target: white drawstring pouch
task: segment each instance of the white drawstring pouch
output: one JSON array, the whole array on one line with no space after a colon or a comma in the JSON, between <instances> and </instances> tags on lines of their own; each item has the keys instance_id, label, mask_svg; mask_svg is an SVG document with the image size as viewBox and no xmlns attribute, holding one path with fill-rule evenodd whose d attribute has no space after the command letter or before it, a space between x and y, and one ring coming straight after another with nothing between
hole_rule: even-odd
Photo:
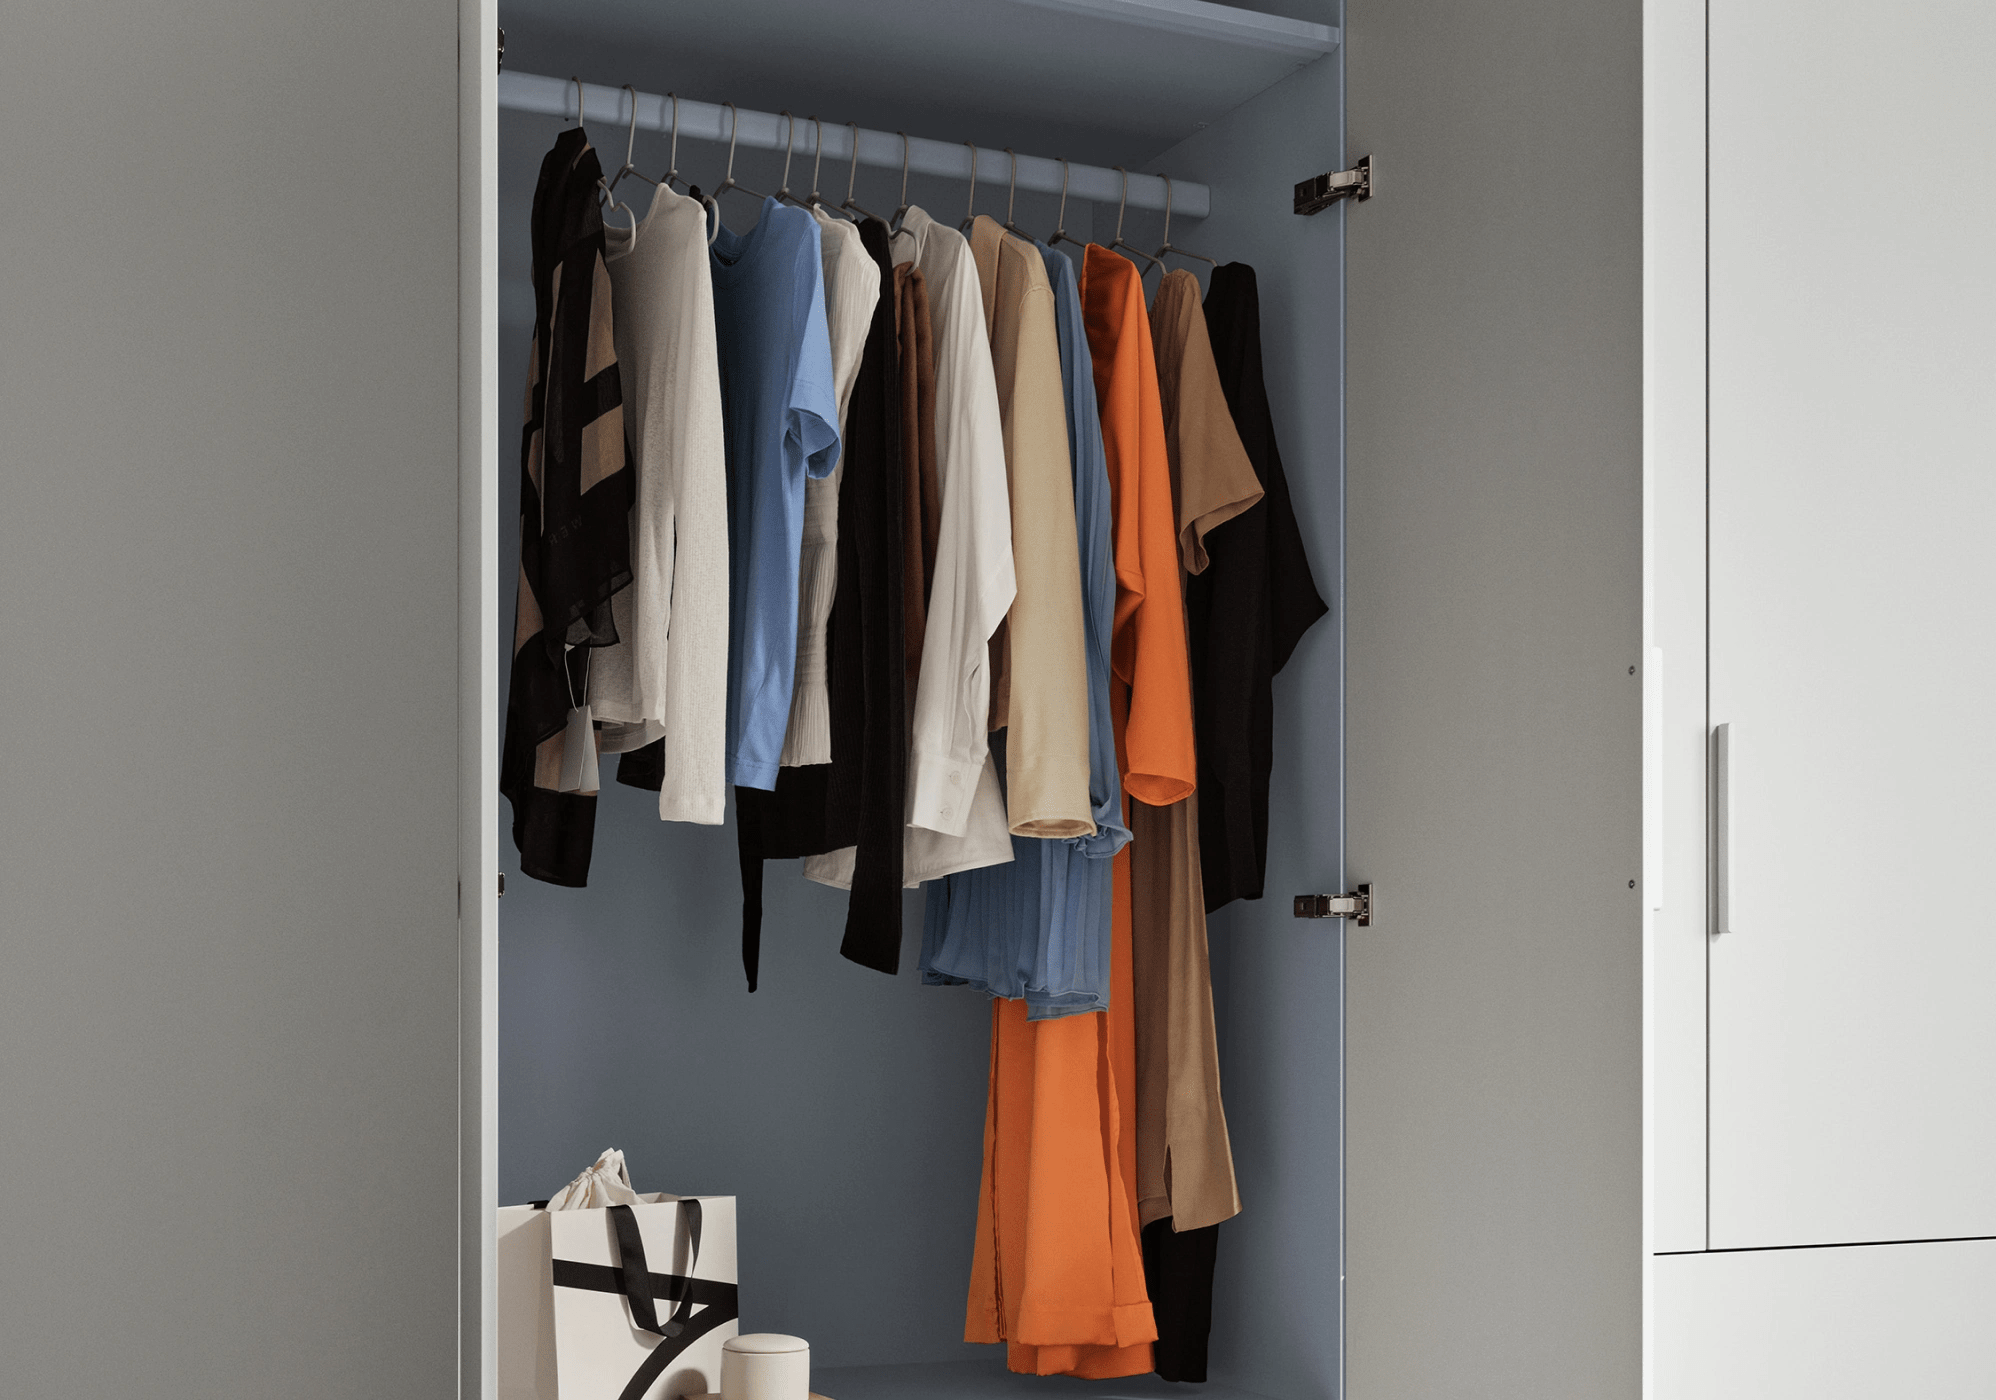
<instances>
[{"instance_id":1,"label":"white drawstring pouch","mask_svg":"<svg viewBox=\"0 0 1996 1400\"><path fill-rule=\"evenodd\" d=\"M735 1197L686 1197L634 1191L622 1152L611 1148L547 1202L501 1208L498 1213L498 1385L500 1400L677 1400L719 1390L723 1344L738 1334Z\"/></svg>"},{"instance_id":2,"label":"white drawstring pouch","mask_svg":"<svg viewBox=\"0 0 1996 1400\"><path fill-rule=\"evenodd\" d=\"M545 1208L551 1211L599 1208L615 1205L636 1205L640 1199L632 1187L624 1154L615 1148L605 1150L596 1161L547 1202Z\"/></svg>"}]
</instances>

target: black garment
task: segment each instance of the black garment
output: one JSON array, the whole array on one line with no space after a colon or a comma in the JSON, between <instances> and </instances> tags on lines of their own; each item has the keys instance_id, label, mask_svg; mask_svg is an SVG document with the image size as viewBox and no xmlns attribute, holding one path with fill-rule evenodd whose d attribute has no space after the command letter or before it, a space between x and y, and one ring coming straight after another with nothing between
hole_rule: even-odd
<instances>
[{"instance_id":1,"label":"black garment","mask_svg":"<svg viewBox=\"0 0 1996 1400\"><path fill-rule=\"evenodd\" d=\"M1206 536L1209 567L1186 582L1198 776L1201 865L1208 913L1237 898L1259 899L1263 893L1267 846L1269 787L1272 764L1272 678L1286 663L1305 630L1329 611L1314 584L1280 460L1263 376L1256 277L1252 267L1233 262L1212 272L1204 308L1221 383L1238 433L1265 493L1259 502Z\"/></svg>"},{"instance_id":2,"label":"black garment","mask_svg":"<svg viewBox=\"0 0 1996 1400\"><path fill-rule=\"evenodd\" d=\"M908 726L904 680L903 503L900 384L893 272L885 224L869 219L860 225L862 244L880 267L882 294L876 304L846 414L838 504L837 581L827 633L831 764L781 769L773 792L736 787L737 835L743 887L743 961L751 992L758 982L764 860L813 855L852 845L858 848L841 955L890 974L899 969Z\"/></svg>"},{"instance_id":3,"label":"black garment","mask_svg":"<svg viewBox=\"0 0 1996 1400\"><path fill-rule=\"evenodd\" d=\"M580 886L587 882L596 797L557 791L567 713L586 699L590 649L618 641L609 599L631 581L629 514L635 495L635 471L624 430L619 369L614 357L603 226L597 196L601 165L580 128L565 130L543 161L532 209L532 259L536 317L521 468L521 566L500 786L514 808L513 833L524 874L556 884Z\"/></svg>"},{"instance_id":4,"label":"black garment","mask_svg":"<svg viewBox=\"0 0 1996 1400\"><path fill-rule=\"evenodd\" d=\"M904 490L901 394L893 266L887 226L875 218L860 223L862 243L881 271L881 291L848 413L849 439L860 445L862 481L842 480L839 550L840 595L835 597L831 625L834 633L860 630L863 705L857 730L863 753L855 874L840 954L853 962L893 975L899 969L909 728L905 680L903 572ZM843 584L848 577L858 582L856 595L847 600Z\"/></svg>"},{"instance_id":5,"label":"black garment","mask_svg":"<svg viewBox=\"0 0 1996 1400\"><path fill-rule=\"evenodd\" d=\"M857 843L857 764L837 761L850 752L839 745L838 651L829 631L834 763L780 768L776 789L764 790L735 786L738 855L743 889L742 959L750 993L758 986L765 860L799 858Z\"/></svg>"},{"instance_id":6,"label":"black garment","mask_svg":"<svg viewBox=\"0 0 1996 1400\"><path fill-rule=\"evenodd\" d=\"M1141 1231L1147 1289L1152 1304L1158 1334L1154 1347L1154 1370L1166 1381L1199 1382L1206 1381L1218 1224L1179 1233L1173 1231L1170 1217L1153 1221Z\"/></svg>"}]
</instances>

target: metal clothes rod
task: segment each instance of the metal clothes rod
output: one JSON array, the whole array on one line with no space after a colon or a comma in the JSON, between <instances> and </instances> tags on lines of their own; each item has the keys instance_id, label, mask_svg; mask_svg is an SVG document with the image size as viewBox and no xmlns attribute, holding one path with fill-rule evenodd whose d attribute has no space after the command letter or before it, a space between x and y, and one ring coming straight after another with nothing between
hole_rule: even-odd
<instances>
[{"instance_id":1,"label":"metal clothes rod","mask_svg":"<svg viewBox=\"0 0 1996 1400\"><path fill-rule=\"evenodd\" d=\"M498 75L498 105L504 109L575 119L576 87L571 79L508 71ZM583 83L584 110L608 169L621 160L621 148L610 135L627 129L632 115L629 96L622 88ZM909 172L967 180L971 177L971 147L959 143L910 136L906 146ZM724 106L682 99L677 105L680 138L727 144L731 117ZM1112 169L1075 163L1067 167L1069 198L1113 204L1122 199L1123 175ZM788 122L781 114L739 110L739 146L781 151L789 141ZM851 161L853 128L825 119L821 190L844 195L843 170L833 174L836 163ZM900 134L859 128L858 157L861 164L900 171L904 156ZM1016 164L1018 189L1059 194L1064 167L1059 159L1020 155ZM798 116L790 187L799 196L809 192L811 161L817 149L817 130L806 116ZM1210 188L1203 183L1172 180L1170 197L1173 216L1199 220L1211 212ZM1003 191L1012 178L1012 158L1001 149L978 148L975 173L981 186ZM1132 171L1128 180L1128 207L1162 211L1166 206L1166 180ZM673 119L671 99L642 91L635 98L638 127L669 133ZM1000 207L986 200L985 210Z\"/></svg>"}]
</instances>

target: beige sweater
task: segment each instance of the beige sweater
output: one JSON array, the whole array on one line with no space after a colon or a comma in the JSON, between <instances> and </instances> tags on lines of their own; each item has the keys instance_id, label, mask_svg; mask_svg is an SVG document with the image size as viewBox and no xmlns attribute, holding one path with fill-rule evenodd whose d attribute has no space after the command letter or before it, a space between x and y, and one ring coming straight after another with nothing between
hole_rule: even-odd
<instances>
[{"instance_id":1,"label":"beige sweater","mask_svg":"<svg viewBox=\"0 0 1996 1400\"><path fill-rule=\"evenodd\" d=\"M1072 475L1053 297L1038 248L1006 233L991 217L978 216L969 238L981 285L997 388L1011 505L1014 570L1017 588L997 658L991 726L1006 728L1006 781L1009 828L1018 837L1059 838L1095 834L1090 796L1086 663Z\"/></svg>"},{"instance_id":2,"label":"beige sweater","mask_svg":"<svg viewBox=\"0 0 1996 1400\"><path fill-rule=\"evenodd\" d=\"M615 218L606 227L606 258L627 429L638 474L631 518L633 582L611 599L620 641L592 657L590 700L605 727L599 737L603 752L624 752L665 738L664 776L658 795L660 819L715 824L723 822L726 794L724 748L729 579L725 453L714 313L704 208L699 202L661 187L637 233Z\"/></svg>"}]
</instances>

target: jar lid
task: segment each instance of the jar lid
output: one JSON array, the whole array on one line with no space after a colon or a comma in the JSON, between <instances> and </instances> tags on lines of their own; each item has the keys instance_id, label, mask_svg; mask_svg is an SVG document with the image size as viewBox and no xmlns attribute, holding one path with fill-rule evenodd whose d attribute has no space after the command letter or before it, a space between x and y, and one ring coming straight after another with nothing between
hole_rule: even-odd
<instances>
[{"instance_id":1,"label":"jar lid","mask_svg":"<svg viewBox=\"0 0 1996 1400\"><path fill-rule=\"evenodd\" d=\"M742 1335L726 1340L723 1344L724 1351L754 1354L775 1354L805 1352L809 1350L808 1342L800 1338L788 1335L763 1333Z\"/></svg>"}]
</instances>

